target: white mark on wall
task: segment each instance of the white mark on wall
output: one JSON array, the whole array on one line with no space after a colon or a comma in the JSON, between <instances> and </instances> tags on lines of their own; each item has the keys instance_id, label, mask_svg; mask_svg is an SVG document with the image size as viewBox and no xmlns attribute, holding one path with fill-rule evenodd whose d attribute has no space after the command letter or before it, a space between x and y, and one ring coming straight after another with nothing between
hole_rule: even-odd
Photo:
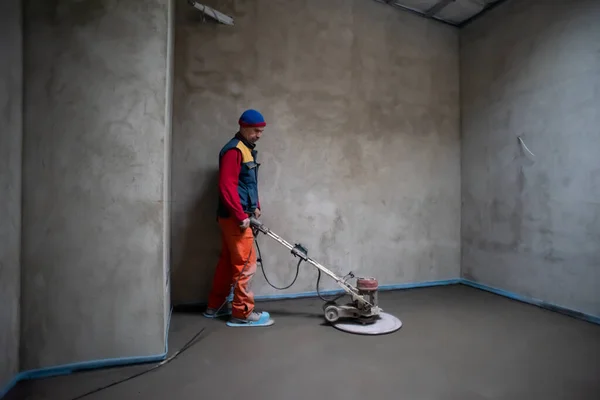
<instances>
[{"instance_id":1,"label":"white mark on wall","mask_svg":"<svg viewBox=\"0 0 600 400\"><path fill-rule=\"evenodd\" d=\"M519 136L518 138L520 142L527 152L529 152L532 156L536 157L535 156L529 149L525 144L522 138Z\"/></svg>"}]
</instances>

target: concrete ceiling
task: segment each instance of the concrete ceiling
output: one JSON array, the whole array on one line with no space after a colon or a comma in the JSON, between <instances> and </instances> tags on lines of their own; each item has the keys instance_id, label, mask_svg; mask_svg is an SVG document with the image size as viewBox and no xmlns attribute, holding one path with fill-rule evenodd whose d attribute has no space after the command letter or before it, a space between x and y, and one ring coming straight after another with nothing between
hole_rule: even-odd
<instances>
[{"instance_id":1,"label":"concrete ceiling","mask_svg":"<svg viewBox=\"0 0 600 400\"><path fill-rule=\"evenodd\" d=\"M467 23L483 12L499 4L505 0L374 0L381 3L386 3L400 9L455 26L460 27Z\"/></svg>"}]
</instances>

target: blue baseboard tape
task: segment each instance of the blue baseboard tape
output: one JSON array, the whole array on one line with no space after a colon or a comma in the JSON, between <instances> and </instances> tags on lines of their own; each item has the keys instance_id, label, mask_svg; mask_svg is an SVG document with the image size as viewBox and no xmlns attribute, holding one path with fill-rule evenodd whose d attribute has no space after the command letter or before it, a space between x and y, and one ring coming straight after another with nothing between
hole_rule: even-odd
<instances>
[{"instance_id":1,"label":"blue baseboard tape","mask_svg":"<svg viewBox=\"0 0 600 400\"><path fill-rule=\"evenodd\" d=\"M590 315L585 313L560 306L537 299L524 296L507 291L482 284L465 279L461 279L461 284L496 294L508 298L525 303L537 306L544 309L572 317L595 324L600 325L600 317L598 316Z\"/></svg>"},{"instance_id":2,"label":"blue baseboard tape","mask_svg":"<svg viewBox=\"0 0 600 400\"><path fill-rule=\"evenodd\" d=\"M381 291L404 290L408 289L441 286L452 285L460 283L461 279L450 279L452 280L429 281L400 284L380 285L378 290ZM302 298L317 297L317 291L310 291L312 292L307 292L287 294L280 294L256 296L256 301L264 301L281 300ZM325 296L336 295L340 294L344 292L342 289L337 289L333 290L320 291L321 295Z\"/></svg>"},{"instance_id":3,"label":"blue baseboard tape","mask_svg":"<svg viewBox=\"0 0 600 400\"><path fill-rule=\"evenodd\" d=\"M17 374L7 386L0 391L0 400L19 382L27 380L46 378L57 376L68 375L76 372L114 367L160 362L166 359L169 350L168 345L168 336L170 328L171 318L173 308L171 308L168 319L165 335L165 351L160 354L147 356L129 357L90 361L61 365L57 366L26 371Z\"/></svg>"},{"instance_id":4,"label":"blue baseboard tape","mask_svg":"<svg viewBox=\"0 0 600 400\"><path fill-rule=\"evenodd\" d=\"M5 395L15 386L20 380L24 379L20 376L23 374L17 374L0 392L0 399L4 398Z\"/></svg>"},{"instance_id":5,"label":"blue baseboard tape","mask_svg":"<svg viewBox=\"0 0 600 400\"><path fill-rule=\"evenodd\" d=\"M508 298L536 306L562 314L577 318L589 322L600 325L600 317L587 314L539 300L520 295L465 279L460 278L447 280L418 282L401 284L381 285L378 291L389 291L452 285L461 284L496 294ZM254 297L257 302L262 301L271 301L317 297L317 291L312 292L290 293L258 296ZM175 309L184 309L187 307L193 308L206 306L206 302L192 302L177 305ZM324 296L328 296L340 294L344 291L340 289L334 290L319 291Z\"/></svg>"},{"instance_id":6,"label":"blue baseboard tape","mask_svg":"<svg viewBox=\"0 0 600 400\"><path fill-rule=\"evenodd\" d=\"M408 289L441 286L452 285L461 283L461 279L452 279L448 280L429 281L400 284L380 285L379 291L403 290ZM309 291L311 292L289 293L255 296L255 301L259 302L264 301L271 301L295 299L317 297L317 291ZM187 308L206 307L206 301L195 302L181 303L175 306L175 310ZM329 296L341 294L344 290L340 289L333 290L320 290L320 294L323 296Z\"/></svg>"}]
</instances>

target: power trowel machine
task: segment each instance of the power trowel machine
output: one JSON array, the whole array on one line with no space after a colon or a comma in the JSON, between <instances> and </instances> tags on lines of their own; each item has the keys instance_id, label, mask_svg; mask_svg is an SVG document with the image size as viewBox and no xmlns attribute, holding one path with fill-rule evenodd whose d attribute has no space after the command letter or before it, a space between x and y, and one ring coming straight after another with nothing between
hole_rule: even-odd
<instances>
[{"instance_id":1,"label":"power trowel machine","mask_svg":"<svg viewBox=\"0 0 600 400\"><path fill-rule=\"evenodd\" d=\"M356 286L349 284L345 278L340 278L327 268L309 257L308 257L306 248L299 244L292 245L265 226L262 222L251 216L250 223L255 235L260 232L272 238L290 250L293 255L311 264L334 280L351 298L351 302L342 305L338 305L335 300L326 302L323 306L324 316L327 321L333 324L342 320L347 320L359 323L363 325L372 324L379 320L382 314L382 310L378 305L378 282L375 278L367 277L360 277L356 278ZM350 274L352 278L355 275Z\"/></svg>"}]
</instances>

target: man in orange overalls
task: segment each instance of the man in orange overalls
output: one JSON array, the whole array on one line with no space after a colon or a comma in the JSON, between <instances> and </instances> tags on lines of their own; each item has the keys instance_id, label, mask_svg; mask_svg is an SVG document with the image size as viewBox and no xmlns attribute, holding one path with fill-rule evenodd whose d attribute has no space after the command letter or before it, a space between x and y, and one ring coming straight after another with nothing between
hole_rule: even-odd
<instances>
[{"instance_id":1,"label":"man in orange overalls","mask_svg":"<svg viewBox=\"0 0 600 400\"><path fill-rule=\"evenodd\" d=\"M257 260L252 229L250 227L250 216L260 217L261 212L258 191L258 169L256 145L262 134L266 123L262 115L257 110L246 110L239 119L240 129L235 135L221 150L219 156L219 188L218 221L221 231L222 249L213 280L212 289L209 296L208 307L204 315L210 318L232 314L228 326L265 326L273 323L269 313L255 311L253 294L249 288L250 281L257 269ZM233 284L232 311L225 305Z\"/></svg>"}]
</instances>

